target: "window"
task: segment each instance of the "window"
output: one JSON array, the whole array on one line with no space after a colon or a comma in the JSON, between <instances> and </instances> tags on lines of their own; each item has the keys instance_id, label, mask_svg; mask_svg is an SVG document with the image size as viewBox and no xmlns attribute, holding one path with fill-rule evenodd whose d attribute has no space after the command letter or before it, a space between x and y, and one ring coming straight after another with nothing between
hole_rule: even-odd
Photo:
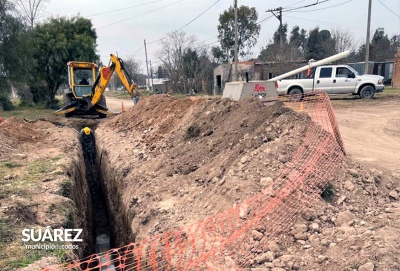
<instances>
[{"instance_id":1,"label":"window","mask_svg":"<svg viewBox=\"0 0 400 271\"><path fill-rule=\"evenodd\" d=\"M348 68L343 67L339 67L337 68L336 69L336 77L346 77L344 78L350 77L348 76L352 73L351 72Z\"/></svg>"},{"instance_id":2,"label":"window","mask_svg":"<svg viewBox=\"0 0 400 271\"><path fill-rule=\"evenodd\" d=\"M330 67L328 68L321 68L320 71L320 76L318 77L323 78L330 78L332 74L332 68Z\"/></svg>"}]
</instances>

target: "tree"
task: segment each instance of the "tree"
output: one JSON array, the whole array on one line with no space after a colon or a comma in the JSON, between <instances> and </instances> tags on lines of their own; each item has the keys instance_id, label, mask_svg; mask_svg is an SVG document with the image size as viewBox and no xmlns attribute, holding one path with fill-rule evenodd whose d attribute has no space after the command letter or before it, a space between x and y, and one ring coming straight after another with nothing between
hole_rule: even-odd
<instances>
[{"instance_id":1,"label":"tree","mask_svg":"<svg viewBox=\"0 0 400 271\"><path fill-rule=\"evenodd\" d=\"M7 110L13 108L9 98L11 91L11 86L18 82L23 82L27 76L27 69L31 63L30 56L30 47L28 46L29 38L21 21L13 16L14 12L14 6L6 0L0 0L0 78L0 109L4 109Z\"/></svg>"},{"instance_id":2,"label":"tree","mask_svg":"<svg viewBox=\"0 0 400 271\"><path fill-rule=\"evenodd\" d=\"M349 50L354 52L356 47L354 35L347 30L349 29L345 29L335 28L331 30L332 37L335 43L335 49L336 53L340 53Z\"/></svg>"},{"instance_id":3,"label":"tree","mask_svg":"<svg viewBox=\"0 0 400 271\"><path fill-rule=\"evenodd\" d=\"M247 6L240 6L237 11L238 27L238 56L244 57L249 54L252 47L256 44L259 33L261 28L259 24L257 24L258 14L255 8L251 8ZM235 31L234 9L235 8L231 7L222 13L219 18L218 32L219 32L218 38L225 55L230 59L234 59Z\"/></svg>"},{"instance_id":4,"label":"tree","mask_svg":"<svg viewBox=\"0 0 400 271\"><path fill-rule=\"evenodd\" d=\"M187 51L191 48L195 48L196 37L192 36L188 36L185 32L174 32L167 35L167 38L161 40L161 49L157 52L157 56L159 60L163 63L163 66L168 77L171 80L173 91L178 92L183 92L185 89L186 76L183 71L183 57Z\"/></svg>"},{"instance_id":5,"label":"tree","mask_svg":"<svg viewBox=\"0 0 400 271\"><path fill-rule=\"evenodd\" d=\"M273 39L274 44L280 44L281 36L282 34L282 42L283 44L287 44L287 32L288 28L286 23L282 25L282 31L279 26L278 29L274 32Z\"/></svg>"},{"instance_id":6,"label":"tree","mask_svg":"<svg viewBox=\"0 0 400 271\"><path fill-rule=\"evenodd\" d=\"M66 62L73 60L77 61L98 62L100 57L96 54L96 41L97 35L90 20L78 16L70 19L66 18L54 18L45 23L36 25L33 31L35 51L34 56L36 63L33 67L32 72L33 77L31 83L31 89L34 94L35 102L39 102L44 100L43 95L46 95L48 101L54 101L55 95L60 85L67 82L67 75Z\"/></svg>"},{"instance_id":7,"label":"tree","mask_svg":"<svg viewBox=\"0 0 400 271\"><path fill-rule=\"evenodd\" d=\"M14 0L20 14L23 19L24 23L25 21L32 29L37 20L39 19L43 16L44 12L44 8L46 3L49 3L50 0Z\"/></svg>"},{"instance_id":8,"label":"tree","mask_svg":"<svg viewBox=\"0 0 400 271\"><path fill-rule=\"evenodd\" d=\"M125 58L127 59L122 59L124 68L133 81L137 84L139 84L139 82L142 78L140 77L139 72L141 70L140 66L141 66L140 62L132 58ZM110 80L109 86L111 84L111 88L115 88L116 85L122 86L122 83L119 77L115 72Z\"/></svg>"},{"instance_id":9,"label":"tree","mask_svg":"<svg viewBox=\"0 0 400 271\"><path fill-rule=\"evenodd\" d=\"M311 59L320 60L335 54L335 41L332 37L330 31L326 30L321 30L321 32L317 26L309 32L309 36L307 42L305 56L307 59Z\"/></svg>"},{"instance_id":10,"label":"tree","mask_svg":"<svg viewBox=\"0 0 400 271\"><path fill-rule=\"evenodd\" d=\"M299 26L294 26L292 29L289 42L289 45L291 45L297 48L303 53L306 45L307 36L306 38L306 30L302 29L300 30Z\"/></svg>"},{"instance_id":11,"label":"tree","mask_svg":"<svg viewBox=\"0 0 400 271\"><path fill-rule=\"evenodd\" d=\"M393 59L394 55L394 52L391 52L391 43L389 39L387 34L385 34L384 28L377 28L372 38L371 45L371 60L376 61L386 61L389 59Z\"/></svg>"},{"instance_id":12,"label":"tree","mask_svg":"<svg viewBox=\"0 0 400 271\"><path fill-rule=\"evenodd\" d=\"M219 46L214 46L213 48L212 46L211 52L214 59L214 62L219 63L226 63L228 61L228 57L224 52Z\"/></svg>"},{"instance_id":13,"label":"tree","mask_svg":"<svg viewBox=\"0 0 400 271\"><path fill-rule=\"evenodd\" d=\"M305 30L302 29L302 33L300 33L300 29L297 25L292 29L290 38L288 43L287 32L287 26L286 24L282 27L283 41L282 47L280 44L280 32L279 26L275 33L273 38L266 47L262 49L258 58L258 59L262 61L271 62L275 63L275 73L281 74L297 67L296 62L297 62L303 59L302 47L305 41Z\"/></svg>"}]
</instances>

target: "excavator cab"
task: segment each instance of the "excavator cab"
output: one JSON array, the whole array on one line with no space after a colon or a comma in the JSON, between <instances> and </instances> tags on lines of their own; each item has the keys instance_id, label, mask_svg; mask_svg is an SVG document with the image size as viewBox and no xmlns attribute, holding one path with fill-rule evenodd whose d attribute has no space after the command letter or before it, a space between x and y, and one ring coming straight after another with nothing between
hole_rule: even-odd
<instances>
[{"instance_id":1,"label":"excavator cab","mask_svg":"<svg viewBox=\"0 0 400 271\"><path fill-rule=\"evenodd\" d=\"M97 65L93 63L79 62L67 62L68 68L68 77L69 85L75 97L81 97L89 95L90 96L92 92L91 89L95 80L96 76L96 71Z\"/></svg>"}]
</instances>

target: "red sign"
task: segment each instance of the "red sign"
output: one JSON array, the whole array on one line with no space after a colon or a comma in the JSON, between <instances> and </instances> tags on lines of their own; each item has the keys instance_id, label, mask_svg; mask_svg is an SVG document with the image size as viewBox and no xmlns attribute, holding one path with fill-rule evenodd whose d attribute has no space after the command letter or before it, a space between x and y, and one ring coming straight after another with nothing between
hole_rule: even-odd
<instances>
[{"instance_id":1,"label":"red sign","mask_svg":"<svg viewBox=\"0 0 400 271\"><path fill-rule=\"evenodd\" d=\"M103 78L107 80L111 75L111 71L110 67L104 67L106 68L102 68L101 73L102 71Z\"/></svg>"},{"instance_id":2,"label":"red sign","mask_svg":"<svg viewBox=\"0 0 400 271\"><path fill-rule=\"evenodd\" d=\"M264 86L261 84L255 84L254 90L253 91L258 93L260 92L264 92L266 91Z\"/></svg>"}]
</instances>

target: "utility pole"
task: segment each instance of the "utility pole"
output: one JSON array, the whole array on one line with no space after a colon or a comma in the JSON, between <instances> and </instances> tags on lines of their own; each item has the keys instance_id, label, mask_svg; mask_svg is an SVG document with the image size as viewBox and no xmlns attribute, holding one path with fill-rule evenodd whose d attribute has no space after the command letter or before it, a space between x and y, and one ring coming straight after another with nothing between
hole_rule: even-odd
<instances>
[{"instance_id":1,"label":"utility pole","mask_svg":"<svg viewBox=\"0 0 400 271\"><path fill-rule=\"evenodd\" d=\"M146 41L144 40L145 55L146 59L146 64L147 76L146 85L148 91L149 89L148 87L149 83L149 74L148 63L147 52Z\"/></svg>"},{"instance_id":2,"label":"utility pole","mask_svg":"<svg viewBox=\"0 0 400 271\"><path fill-rule=\"evenodd\" d=\"M151 59L150 62L149 61L150 65L151 80L151 90L153 91L154 90L153 83L153 75L151 63Z\"/></svg>"},{"instance_id":3,"label":"utility pole","mask_svg":"<svg viewBox=\"0 0 400 271\"><path fill-rule=\"evenodd\" d=\"M238 26L237 9L237 0L234 0L234 11L235 29L235 46L234 51L235 57L234 55L235 61L235 68L234 81L238 81Z\"/></svg>"},{"instance_id":4,"label":"utility pole","mask_svg":"<svg viewBox=\"0 0 400 271\"><path fill-rule=\"evenodd\" d=\"M372 0L369 0L368 10L368 14L367 31L366 44L365 59L365 63L364 74L368 74L369 55L370 33L371 14L371 6Z\"/></svg>"},{"instance_id":5,"label":"utility pole","mask_svg":"<svg viewBox=\"0 0 400 271\"><path fill-rule=\"evenodd\" d=\"M283 47L283 33L282 16L282 7L278 7L280 8L273 9L271 9L266 12L271 12L280 22L279 30L280 38L280 46ZM277 12L279 13L274 13Z\"/></svg>"}]
</instances>

